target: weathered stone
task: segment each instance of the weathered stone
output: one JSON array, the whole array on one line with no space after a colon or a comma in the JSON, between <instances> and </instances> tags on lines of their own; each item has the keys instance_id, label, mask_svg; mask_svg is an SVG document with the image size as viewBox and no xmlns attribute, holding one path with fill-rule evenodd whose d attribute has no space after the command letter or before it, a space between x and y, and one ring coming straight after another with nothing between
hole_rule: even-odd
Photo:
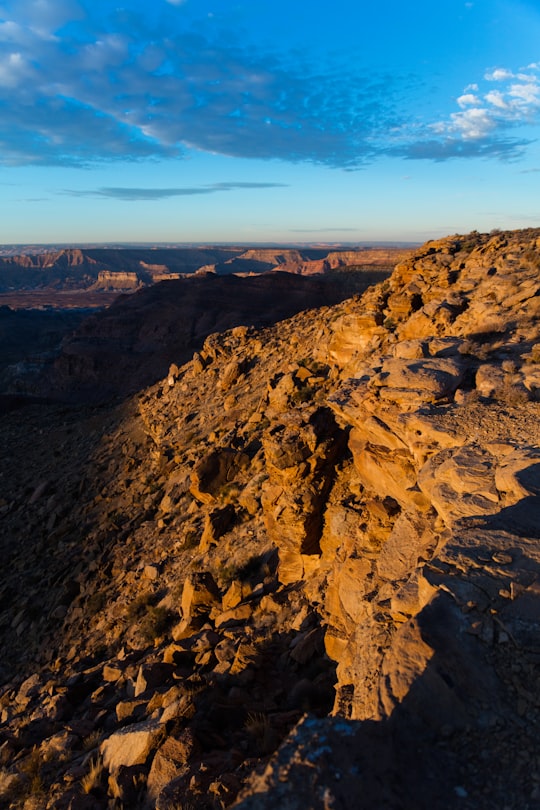
<instances>
[{"instance_id":1,"label":"weathered stone","mask_svg":"<svg viewBox=\"0 0 540 810\"><path fill-rule=\"evenodd\" d=\"M222 390L227 391L236 383L243 372L242 368L243 364L235 359L232 359L225 367L220 377L219 385Z\"/></svg>"},{"instance_id":2,"label":"weathered stone","mask_svg":"<svg viewBox=\"0 0 540 810\"><path fill-rule=\"evenodd\" d=\"M540 495L540 484L538 472L540 461L540 450L536 448L520 448L509 453L500 461L495 470L494 479L496 489L505 496L505 504L517 503L520 499Z\"/></svg>"},{"instance_id":3,"label":"weathered stone","mask_svg":"<svg viewBox=\"0 0 540 810\"><path fill-rule=\"evenodd\" d=\"M143 577L151 581L155 581L159 576L159 569L154 565L146 565L143 570Z\"/></svg>"},{"instance_id":4,"label":"weathered stone","mask_svg":"<svg viewBox=\"0 0 540 810\"><path fill-rule=\"evenodd\" d=\"M112 772L116 771L120 768L146 764L157 748L164 735L164 728L158 722L151 720L126 727L117 731L101 743L100 749L105 767Z\"/></svg>"},{"instance_id":5,"label":"weathered stone","mask_svg":"<svg viewBox=\"0 0 540 810\"><path fill-rule=\"evenodd\" d=\"M418 482L422 491L430 500L433 506L449 525L458 518L475 515L485 515L493 513L497 508L499 498L495 484L495 465L493 457L487 451L471 445L455 450L442 451L427 462L418 473Z\"/></svg>"},{"instance_id":6,"label":"weathered stone","mask_svg":"<svg viewBox=\"0 0 540 810\"><path fill-rule=\"evenodd\" d=\"M107 682L116 682L122 677L123 673L122 669L118 667L111 665L107 664L103 667L102 678Z\"/></svg>"},{"instance_id":7,"label":"weathered stone","mask_svg":"<svg viewBox=\"0 0 540 810\"><path fill-rule=\"evenodd\" d=\"M244 597L244 588L242 583L238 580L233 580L229 587L222 598L222 607L224 611L232 609L239 605Z\"/></svg>"},{"instance_id":8,"label":"weathered stone","mask_svg":"<svg viewBox=\"0 0 540 810\"><path fill-rule=\"evenodd\" d=\"M282 582L292 582L297 575L303 576L304 565L301 556L309 557L320 552L319 544L322 531L322 506L326 499L332 483L334 474L334 461L342 446L343 438L330 412L325 409L316 409L305 416L301 414L293 414L267 434L263 443L269 479L263 486L262 503L266 528L270 537L280 547L280 578Z\"/></svg>"},{"instance_id":9,"label":"weathered stone","mask_svg":"<svg viewBox=\"0 0 540 810\"><path fill-rule=\"evenodd\" d=\"M215 623L216 629L231 622L236 623L243 623L251 617L252 613L252 609L249 604L244 604L219 613L215 619Z\"/></svg>"},{"instance_id":10,"label":"weathered stone","mask_svg":"<svg viewBox=\"0 0 540 810\"><path fill-rule=\"evenodd\" d=\"M380 577L394 581L402 579L414 571L422 554L427 552L429 547L433 542L432 531L427 529L425 523L418 520L407 514L401 514L397 519L393 527L391 534L381 550L377 563L377 570Z\"/></svg>"},{"instance_id":11,"label":"weathered stone","mask_svg":"<svg viewBox=\"0 0 540 810\"><path fill-rule=\"evenodd\" d=\"M353 456L356 470L363 485L371 491L383 496L391 496L399 503L407 506L417 498L412 489L417 485L417 471L412 457L405 451L394 451L375 445L368 445L363 436L356 433L356 429L352 429L349 439L349 446Z\"/></svg>"},{"instance_id":12,"label":"weathered stone","mask_svg":"<svg viewBox=\"0 0 540 810\"><path fill-rule=\"evenodd\" d=\"M505 383L505 374L499 365L488 364L484 364L477 370L475 379L476 389L481 396L490 398L498 395L503 391Z\"/></svg>"},{"instance_id":13,"label":"weathered stone","mask_svg":"<svg viewBox=\"0 0 540 810\"><path fill-rule=\"evenodd\" d=\"M199 547L202 553L206 552L211 546L216 544L223 535L227 532L234 522L236 515L236 510L231 503L222 508L214 509L206 516L203 531Z\"/></svg>"},{"instance_id":14,"label":"weathered stone","mask_svg":"<svg viewBox=\"0 0 540 810\"><path fill-rule=\"evenodd\" d=\"M134 721L135 720L142 720L146 713L147 700L142 699L135 700L119 701L116 705L116 716L119 722L122 722L126 720Z\"/></svg>"},{"instance_id":15,"label":"weathered stone","mask_svg":"<svg viewBox=\"0 0 540 810\"><path fill-rule=\"evenodd\" d=\"M220 594L216 583L209 571L201 573L194 573L185 581L182 594L181 607L183 618L187 619L198 614L203 614L208 612L220 599Z\"/></svg>"},{"instance_id":16,"label":"weathered stone","mask_svg":"<svg viewBox=\"0 0 540 810\"><path fill-rule=\"evenodd\" d=\"M249 458L246 454L225 448L211 452L196 466L191 475L190 491L201 503L210 504L214 502L222 488L234 480L235 476L249 465Z\"/></svg>"},{"instance_id":17,"label":"weathered stone","mask_svg":"<svg viewBox=\"0 0 540 810\"><path fill-rule=\"evenodd\" d=\"M168 737L156 752L148 777L148 794L150 799L155 801L164 786L180 775L190 759L199 752L200 747L191 729L186 729L177 737Z\"/></svg>"},{"instance_id":18,"label":"weathered stone","mask_svg":"<svg viewBox=\"0 0 540 810\"><path fill-rule=\"evenodd\" d=\"M464 372L464 363L455 359L441 358L410 360L398 358L391 358L384 362L380 373L372 378L372 385L379 386L379 394L398 403L412 397L420 403L433 401L450 396L462 381Z\"/></svg>"},{"instance_id":19,"label":"weathered stone","mask_svg":"<svg viewBox=\"0 0 540 810\"><path fill-rule=\"evenodd\" d=\"M144 664L139 667L135 688L135 698L146 692L147 690L162 686L168 683L174 670L174 664L157 662L150 664Z\"/></svg>"},{"instance_id":20,"label":"weathered stone","mask_svg":"<svg viewBox=\"0 0 540 810\"><path fill-rule=\"evenodd\" d=\"M387 332L383 326L383 315L378 312L366 312L362 314L353 314L345 315L333 325L333 334L329 346L330 357L340 366L345 366L353 360L356 354L364 353L372 345L377 338L382 336Z\"/></svg>"}]
</instances>

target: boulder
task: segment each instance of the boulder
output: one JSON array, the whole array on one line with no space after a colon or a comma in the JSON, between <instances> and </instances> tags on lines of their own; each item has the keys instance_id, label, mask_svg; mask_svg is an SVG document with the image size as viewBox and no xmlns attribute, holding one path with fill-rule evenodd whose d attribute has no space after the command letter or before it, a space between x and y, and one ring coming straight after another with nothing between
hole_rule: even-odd
<instances>
[{"instance_id":1,"label":"boulder","mask_svg":"<svg viewBox=\"0 0 540 810\"><path fill-rule=\"evenodd\" d=\"M150 720L140 723L131 725L115 732L100 744L100 751L105 767L112 773L123 767L128 767L146 764L154 754L164 736L164 727L156 721Z\"/></svg>"}]
</instances>

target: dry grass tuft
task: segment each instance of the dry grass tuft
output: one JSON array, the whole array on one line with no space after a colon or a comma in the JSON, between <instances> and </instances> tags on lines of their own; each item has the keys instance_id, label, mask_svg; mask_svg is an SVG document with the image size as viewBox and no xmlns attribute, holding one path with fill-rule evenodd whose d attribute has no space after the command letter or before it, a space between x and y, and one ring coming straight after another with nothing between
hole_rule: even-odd
<instances>
[{"instance_id":1,"label":"dry grass tuft","mask_svg":"<svg viewBox=\"0 0 540 810\"><path fill-rule=\"evenodd\" d=\"M91 760L88 773L83 776L81 780L81 786L83 793L88 794L100 789L103 785L104 777L104 767L101 757L97 757Z\"/></svg>"}]
</instances>

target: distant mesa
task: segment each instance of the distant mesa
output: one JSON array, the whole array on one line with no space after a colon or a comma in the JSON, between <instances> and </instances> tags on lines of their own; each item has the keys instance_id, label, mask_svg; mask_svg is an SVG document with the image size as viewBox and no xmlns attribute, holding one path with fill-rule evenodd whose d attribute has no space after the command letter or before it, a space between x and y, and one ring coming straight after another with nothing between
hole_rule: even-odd
<instances>
[{"instance_id":1,"label":"distant mesa","mask_svg":"<svg viewBox=\"0 0 540 810\"><path fill-rule=\"evenodd\" d=\"M99 272L97 280L91 289L98 290L115 290L124 292L133 291L142 287L142 282L136 272L117 272L104 270Z\"/></svg>"},{"instance_id":2,"label":"distant mesa","mask_svg":"<svg viewBox=\"0 0 540 810\"><path fill-rule=\"evenodd\" d=\"M302 275L315 275L350 265L385 267L391 270L395 264L409 255L410 251L393 248L380 248L338 251L321 248L290 249L286 248L263 248L195 247L191 248L118 248L65 249L37 254L23 253L18 255L0 256L0 304L3 295L32 290L107 292L115 291L128 292L163 281L210 272L219 275L237 274L241 275L258 274L276 270ZM49 304L55 305L53 295ZM13 305L12 300L3 302Z\"/></svg>"}]
</instances>

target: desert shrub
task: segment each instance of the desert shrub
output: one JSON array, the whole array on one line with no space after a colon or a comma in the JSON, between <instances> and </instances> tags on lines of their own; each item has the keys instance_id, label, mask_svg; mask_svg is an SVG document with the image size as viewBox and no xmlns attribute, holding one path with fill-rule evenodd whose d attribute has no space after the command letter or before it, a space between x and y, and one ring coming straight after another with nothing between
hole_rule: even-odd
<instances>
[{"instance_id":1,"label":"desert shrub","mask_svg":"<svg viewBox=\"0 0 540 810\"><path fill-rule=\"evenodd\" d=\"M219 583L221 587L226 589L234 580L238 579L238 566L232 563L228 563L221 566L218 571Z\"/></svg>"},{"instance_id":2,"label":"desert shrub","mask_svg":"<svg viewBox=\"0 0 540 810\"><path fill-rule=\"evenodd\" d=\"M307 369L315 376L325 376L329 370L329 366L326 364L317 360L311 356L306 356L298 361L298 365Z\"/></svg>"},{"instance_id":3,"label":"desert shrub","mask_svg":"<svg viewBox=\"0 0 540 810\"><path fill-rule=\"evenodd\" d=\"M83 751L90 751L97 747L101 740L102 736L100 730L95 730L83 739Z\"/></svg>"},{"instance_id":4,"label":"desert shrub","mask_svg":"<svg viewBox=\"0 0 540 810\"><path fill-rule=\"evenodd\" d=\"M21 793L21 783L19 777L15 774L6 769L0 769L0 801L11 802ZM6 804L6 807L11 807L11 804Z\"/></svg>"},{"instance_id":5,"label":"desert shrub","mask_svg":"<svg viewBox=\"0 0 540 810\"><path fill-rule=\"evenodd\" d=\"M102 611L105 606L107 599L106 595L104 591L96 591L89 596L87 603L87 610L90 615L94 615Z\"/></svg>"},{"instance_id":6,"label":"desert shrub","mask_svg":"<svg viewBox=\"0 0 540 810\"><path fill-rule=\"evenodd\" d=\"M36 746L26 758L19 766L20 773L26 777L27 783L25 792L28 796L37 797L41 796L45 794L45 786L43 780L43 759L38 747Z\"/></svg>"},{"instance_id":7,"label":"desert shrub","mask_svg":"<svg viewBox=\"0 0 540 810\"><path fill-rule=\"evenodd\" d=\"M262 755L268 754L276 747L277 741L275 733L272 729L268 716L260 712L249 713L244 726L246 731L252 739L257 754Z\"/></svg>"},{"instance_id":8,"label":"desert shrub","mask_svg":"<svg viewBox=\"0 0 540 810\"><path fill-rule=\"evenodd\" d=\"M529 392L522 386L513 385L509 382L505 382L502 388L496 394L496 398L511 406L517 406L526 404L530 401Z\"/></svg>"},{"instance_id":9,"label":"desert shrub","mask_svg":"<svg viewBox=\"0 0 540 810\"><path fill-rule=\"evenodd\" d=\"M532 348L530 353L529 356L529 361L533 363L540 363L540 344L535 344Z\"/></svg>"},{"instance_id":10,"label":"desert shrub","mask_svg":"<svg viewBox=\"0 0 540 810\"><path fill-rule=\"evenodd\" d=\"M317 390L312 387L308 385L304 385L295 391L292 396L292 401L298 405L310 401L313 397Z\"/></svg>"},{"instance_id":11,"label":"desert shrub","mask_svg":"<svg viewBox=\"0 0 540 810\"><path fill-rule=\"evenodd\" d=\"M146 642L151 643L165 632L176 616L175 613L164 607L157 606L156 603L159 598L159 594L148 591L141 594L135 599L131 603L128 608L127 613L128 620L139 625L139 631Z\"/></svg>"},{"instance_id":12,"label":"desert shrub","mask_svg":"<svg viewBox=\"0 0 540 810\"><path fill-rule=\"evenodd\" d=\"M143 617L149 607L157 601L156 595L149 590L138 595L130 604L127 611L127 615L128 619L133 620Z\"/></svg>"},{"instance_id":13,"label":"desert shrub","mask_svg":"<svg viewBox=\"0 0 540 810\"><path fill-rule=\"evenodd\" d=\"M146 612L140 624L140 632L144 639L149 643L153 642L157 638L163 635L172 622L175 617L174 613L166 608L152 605L148 605Z\"/></svg>"},{"instance_id":14,"label":"desert shrub","mask_svg":"<svg viewBox=\"0 0 540 810\"><path fill-rule=\"evenodd\" d=\"M241 490L240 485L236 482L233 481L224 483L217 493L219 499L221 503L226 504L230 503L237 500Z\"/></svg>"}]
</instances>

